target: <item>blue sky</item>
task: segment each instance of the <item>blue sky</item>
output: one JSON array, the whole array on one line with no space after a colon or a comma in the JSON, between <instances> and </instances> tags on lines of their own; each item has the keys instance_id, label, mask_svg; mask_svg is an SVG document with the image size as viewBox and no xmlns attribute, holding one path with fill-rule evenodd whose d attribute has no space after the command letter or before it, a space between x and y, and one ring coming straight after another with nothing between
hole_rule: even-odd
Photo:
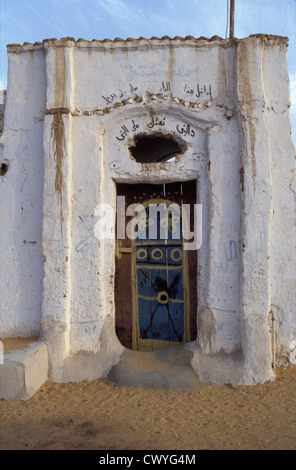
<instances>
[{"instance_id":1,"label":"blue sky","mask_svg":"<svg viewBox=\"0 0 296 470\"><path fill-rule=\"evenodd\" d=\"M59 38L68 36L90 40L94 39L138 37L165 36L182 36L191 35L195 37L203 36L210 37L214 35L226 37L227 0L0 0L0 89L6 89L7 63L6 44L13 43L36 42L48 38ZM235 17L235 36L241 38L257 33L281 35L289 37L288 61L291 87L291 115L293 139L296 143L296 0L236 0Z\"/></svg>"}]
</instances>

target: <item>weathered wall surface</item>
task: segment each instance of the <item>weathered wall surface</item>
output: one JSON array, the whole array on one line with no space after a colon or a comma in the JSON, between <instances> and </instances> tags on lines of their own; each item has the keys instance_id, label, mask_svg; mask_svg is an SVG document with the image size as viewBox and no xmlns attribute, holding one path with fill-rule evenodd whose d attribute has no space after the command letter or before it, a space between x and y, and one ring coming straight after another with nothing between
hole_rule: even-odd
<instances>
[{"instance_id":1,"label":"weathered wall surface","mask_svg":"<svg viewBox=\"0 0 296 470\"><path fill-rule=\"evenodd\" d=\"M279 358L289 356L289 347L296 337L295 300L296 290L296 249L295 230L296 216L295 211L296 185L295 162L295 152L292 141L289 137L291 130L289 115L290 98L289 93L289 78L285 58L285 52L282 44L278 44L276 48L265 47L262 63L262 72L264 83L266 114L267 125L269 130L269 144L272 193L272 203L270 249L271 258L270 281L270 298L273 328L274 355ZM278 59L278 72L275 76L273 72L275 52Z\"/></svg>"},{"instance_id":2,"label":"weathered wall surface","mask_svg":"<svg viewBox=\"0 0 296 470\"><path fill-rule=\"evenodd\" d=\"M4 125L4 114L6 99L6 90L1 91L0 89L0 134L2 134Z\"/></svg>"},{"instance_id":3,"label":"weathered wall surface","mask_svg":"<svg viewBox=\"0 0 296 470\"><path fill-rule=\"evenodd\" d=\"M20 54L16 52L10 54L9 60L7 100L5 108L5 121L1 143L1 164L4 162L8 170L1 178L0 190L1 218L0 228L1 232L0 237L1 262L0 279L2 290L0 298L1 318L1 336L23 336L38 335L40 330L43 268L42 239L43 183L43 125L46 106L46 74L43 48L34 50L24 51Z\"/></svg>"},{"instance_id":4,"label":"weathered wall surface","mask_svg":"<svg viewBox=\"0 0 296 470\"><path fill-rule=\"evenodd\" d=\"M242 201L242 249L241 282L242 317L246 361L245 366L246 381L253 383L258 374L262 376L270 363L277 364L290 357L290 347L295 335L295 300L296 264L295 235L291 227L295 227L295 195L291 187L295 174L295 152L291 139L291 127L289 119L289 81L285 55L286 45L284 39L254 36L238 44L238 101L241 117L244 145L242 155L242 166L244 174L244 191ZM271 348L265 347L271 340Z\"/></svg>"},{"instance_id":5,"label":"weathered wall surface","mask_svg":"<svg viewBox=\"0 0 296 470\"><path fill-rule=\"evenodd\" d=\"M198 282L197 341L191 345L196 356L201 352L209 355L243 353L242 383L262 382L273 378L272 364L289 359L291 341L296 338L295 301L295 199L295 155L290 135L288 74L286 60L286 38L256 36L241 40L175 38L105 41L46 40L41 44L9 47L10 76L3 142L3 156L10 161L10 169L2 180L5 228L2 238L4 265L2 285L6 286L2 301L3 337L40 333L48 345L52 379L69 380L105 375L119 358L123 348L116 337L114 325L115 220L111 240L97 240L93 228L100 225L95 209L99 203L116 203L116 182L164 183L197 179L196 201L203 205L203 243L198 252ZM129 147L136 135L150 133L175 136L186 150L172 162L141 164L130 158ZM24 164L29 168L29 177L22 169ZM16 73L19 67L27 73Z\"/></svg>"}]
</instances>

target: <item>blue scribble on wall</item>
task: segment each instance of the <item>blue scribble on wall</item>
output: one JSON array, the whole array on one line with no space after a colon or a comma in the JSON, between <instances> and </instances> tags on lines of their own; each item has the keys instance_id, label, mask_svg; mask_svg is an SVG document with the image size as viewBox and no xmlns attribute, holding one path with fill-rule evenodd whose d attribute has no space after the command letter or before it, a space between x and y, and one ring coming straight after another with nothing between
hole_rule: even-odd
<instances>
[{"instance_id":1,"label":"blue scribble on wall","mask_svg":"<svg viewBox=\"0 0 296 470\"><path fill-rule=\"evenodd\" d=\"M224 246L224 258L223 262L220 262L219 268L224 272L228 272L229 262L233 261L238 259L237 248L237 242L234 240L230 240L228 246Z\"/></svg>"},{"instance_id":2,"label":"blue scribble on wall","mask_svg":"<svg viewBox=\"0 0 296 470\"><path fill-rule=\"evenodd\" d=\"M78 216L80 223L80 229L85 232L85 236L81 239L75 247L75 252L79 253L80 257L78 258L78 262L82 262L86 260L89 256L93 256L95 254L94 249L94 225L96 221L95 216L92 214L88 215L82 215Z\"/></svg>"},{"instance_id":3,"label":"blue scribble on wall","mask_svg":"<svg viewBox=\"0 0 296 470\"><path fill-rule=\"evenodd\" d=\"M10 231L9 234L9 245L11 246L15 246L16 242L15 235L15 231Z\"/></svg>"},{"instance_id":4,"label":"blue scribble on wall","mask_svg":"<svg viewBox=\"0 0 296 470\"><path fill-rule=\"evenodd\" d=\"M255 243L253 249L248 250L245 255L247 260L252 264L254 264L264 257L267 252L266 237L266 233L263 229L255 239ZM239 243L235 240L230 240L227 245L224 246L224 252L223 250L224 258L218 265L218 268L222 270L225 274L228 271L230 264L238 260L238 249Z\"/></svg>"},{"instance_id":5,"label":"blue scribble on wall","mask_svg":"<svg viewBox=\"0 0 296 470\"><path fill-rule=\"evenodd\" d=\"M85 333L89 335L90 336L96 332L97 326L95 325L92 327L85 328Z\"/></svg>"},{"instance_id":6,"label":"blue scribble on wall","mask_svg":"<svg viewBox=\"0 0 296 470\"><path fill-rule=\"evenodd\" d=\"M76 252L80 254L80 258L77 260L80 262L84 261L89 255L89 254L94 255L94 238L93 234L90 234L89 236L82 240L76 245L75 250Z\"/></svg>"},{"instance_id":7,"label":"blue scribble on wall","mask_svg":"<svg viewBox=\"0 0 296 470\"><path fill-rule=\"evenodd\" d=\"M261 259L265 256L267 252L266 237L266 233L265 231L261 231L259 235L259 239L258 241L258 236L255 240L255 249L246 253L246 257L251 264L255 264L259 259Z\"/></svg>"}]
</instances>

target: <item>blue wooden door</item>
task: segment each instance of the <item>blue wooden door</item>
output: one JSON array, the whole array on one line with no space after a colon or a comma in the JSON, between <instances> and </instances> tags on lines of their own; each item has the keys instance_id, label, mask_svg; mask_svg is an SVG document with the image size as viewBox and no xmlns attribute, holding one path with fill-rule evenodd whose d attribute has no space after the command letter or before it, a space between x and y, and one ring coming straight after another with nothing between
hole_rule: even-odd
<instances>
[{"instance_id":1,"label":"blue wooden door","mask_svg":"<svg viewBox=\"0 0 296 470\"><path fill-rule=\"evenodd\" d=\"M116 332L121 344L130 349L151 350L194 340L196 336L197 284L197 253L193 251L184 251L182 235L182 213L180 219L180 226L173 210L167 219L163 220L158 216L157 222L149 214L149 204L162 202L172 209L172 204L176 204L180 208L183 204L194 204L196 200L196 181L191 181L186 183L152 184L125 184L121 183L117 185L117 194L125 197L125 210L132 204L140 204L145 208L138 214L135 228L137 232L136 238L132 241L126 232L125 239L117 239L116 248L115 295L115 324ZM156 223L156 236L150 237L148 227ZM126 227L134 220L133 216L125 216ZM168 235L165 239L162 230L165 226L168 231ZM145 231L146 238L141 237ZM191 213L190 222L194 219Z\"/></svg>"},{"instance_id":2,"label":"blue wooden door","mask_svg":"<svg viewBox=\"0 0 296 470\"><path fill-rule=\"evenodd\" d=\"M181 208L167 200L161 202L166 205L167 210L165 215L158 213L152 217L149 211L151 204L155 204L155 200L145 201L146 208L138 214L135 222L136 238L134 242L133 253L134 278L133 283L134 313L133 348L140 350L152 350L178 343L185 343L188 339L188 304L186 283L187 279L187 273L186 254L183 250ZM152 225L156 225L153 239L149 238Z\"/></svg>"}]
</instances>

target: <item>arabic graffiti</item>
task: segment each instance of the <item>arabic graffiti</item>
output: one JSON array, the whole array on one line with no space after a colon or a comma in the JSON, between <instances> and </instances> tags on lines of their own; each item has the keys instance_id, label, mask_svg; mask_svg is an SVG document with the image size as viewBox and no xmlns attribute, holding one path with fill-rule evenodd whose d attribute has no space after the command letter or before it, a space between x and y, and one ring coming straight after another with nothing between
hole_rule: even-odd
<instances>
[{"instance_id":1,"label":"arabic graffiti","mask_svg":"<svg viewBox=\"0 0 296 470\"><path fill-rule=\"evenodd\" d=\"M120 141L123 141L127 136L130 132L134 132L139 128L139 124L136 124L134 120L132 120L131 123L132 127L129 126L129 129L126 125L122 125L120 131L120 137L116 136L116 139Z\"/></svg>"},{"instance_id":2,"label":"arabic graffiti","mask_svg":"<svg viewBox=\"0 0 296 470\"><path fill-rule=\"evenodd\" d=\"M197 86L192 88L186 83L184 87L184 90L186 94L195 95L196 98L200 98L203 94L203 96L209 96L211 100L212 98L212 88L211 84L206 85L206 84L200 85L202 84L198 83L195 85Z\"/></svg>"},{"instance_id":3,"label":"arabic graffiti","mask_svg":"<svg viewBox=\"0 0 296 470\"><path fill-rule=\"evenodd\" d=\"M212 87L211 83L207 84L203 84L197 83L194 87L190 87L187 82L186 84L185 82L184 89L185 93L191 95L196 99L198 99L202 97L209 97L212 101ZM162 92L171 92L171 85L170 81L162 81L161 86L159 90L160 94Z\"/></svg>"},{"instance_id":4,"label":"arabic graffiti","mask_svg":"<svg viewBox=\"0 0 296 470\"><path fill-rule=\"evenodd\" d=\"M189 136L193 137L195 136L195 132L193 128L192 128L190 124L180 123L176 124L176 129L178 133L183 135L185 137ZM166 118L164 117L161 119L158 117L153 116L153 117L151 121L147 126L150 130L156 126L165 126L165 120Z\"/></svg>"},{"instance_id":5,"label":"arabic graffiti","mask_svg":"<svg viewBox=\"0 0 296 470\"><path fill-rule=\"evenodd\" d=\"M165 92L170 92L171 88L170 81L162 81L162 83L161 87L159 91L162 92L162 91Z\"/></svg>"},{"instance_id":6,"label":"arabic graffiti","mask_svg":"<svg viewBox=\"0 0 296 470\"><path fill-rule=\"evenodd\" d=\"M156 126L164 126L165 124L165 119L166 119L164 116L162 120L157 117L154 117L153 115L151 122L146 126L150 129L154 128Z\"/></svg>"},{"instance_id":7,"label":"arabic graffiti","mask_svg":"<svg viewBox=\"0 0 296 470\"><path fill-rule=\"evenodd\" d=\"M139 129L140 125L133 119L125 124L121 125L119 132L116 136L116 139L123 142L130 133L135 133ZM195 137L195 131L190 124L184 123L177 123L176 127L176 131L184 137ZM160 128L166 126L166 116L159 117L161 116L153 116L146 126L145 125L146 129L151 130L155 128L155 127Z\"/></svg>"},{"instance_id":8,"label":"arabic graffiti","mask_svg":"<svg viewBox=\"0 0 296 470\"><path fill-rule=\"evenodd\" d=\"M202 98L207 98L211 100L213 99L212 92L212 83L204 84L198 82L193 86L185 82L184 88L182 84L182 91L189 95L194 100ZM122 87L118 88L118 91L109 93L100 96L104 99L105 104L110 105L115 101L119 101L131 95L131 96L135 98L138 87L132 83L128 83ZM154 88L157 89L156 93L167 93L171 94L171 81L162 81Z\"/></svg>"},{"instance_id":9,"label":"arabic graffiti","mask_svg":"<svg viewBox=\"0 0 296 470\"><path fill-rule=\"evenodd\" d=\"M101 95L107 104L111 105L116 98L121 99L126 95L133 94L137 91L138 87L135 87L133 84L129 83L128 86L128 90L121 90L119 87L119 91L116 93L112 93L109 95Z\"/></svg>"},{"instance_id":10,"label":"arabic graffiti","mask_svg":"<svg viewBox=\"0 0 296 470\"><path fill-rule=\"evenodd\" d=\"M176 129L178 133L183 135L184 137L189 136L193 137L195 136L195 132L193 128L192 128L190 124L186 124L182 123L183 124L178 123L176 126ZM149 122L147 126L149 129L153 129L156 126L161 126L159 127L165 126L165 122L166 118L165 117L161 118L153 116L151 121Z\"/></svg>"},{"instance_id":11,"label":"arabic graffiti","mask_svg":"<svg viewBox=\"0 0 296 470\"><path fill-rule=\"evenodd\" d=\"M181 134L186 137L187 136L195 137L195 131L191 128L190 124L183 124L181 128L179 125L180 124L177 124L176 129L179 134Z\"/></svg>"}]
</instances>

